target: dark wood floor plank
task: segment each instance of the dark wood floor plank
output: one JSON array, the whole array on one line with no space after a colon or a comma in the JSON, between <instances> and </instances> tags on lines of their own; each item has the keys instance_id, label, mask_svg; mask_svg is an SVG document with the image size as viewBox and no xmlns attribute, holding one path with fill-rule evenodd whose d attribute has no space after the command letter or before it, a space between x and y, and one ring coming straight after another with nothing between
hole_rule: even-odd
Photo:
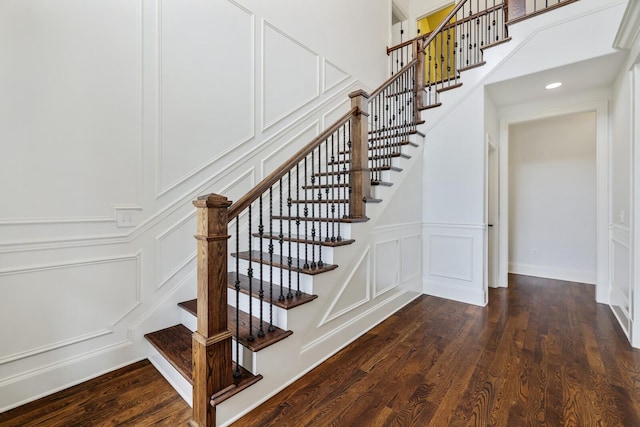
<instances>
[{"instance_id":1,"label":"dark wood floor plank","mask_svg":"<svg viewBox=\"0 0 640 427\"><path fill-rule=\"evenodd\" d=\"M594 303L594 286L521 276L510 276L510 289L491 289L489 307L477 307L425 296L414 301L321 365L236 422L235 426L348 426L414 426L418 427L469 426L640 426L640 351L631 348L609 308ZM88 426L138 425L182 426L189 420L190 409L146 360L0 415L0 426Z\"/></svg>"},{"instance_id":2,"label":"dark wood floor plank","mask_svg":"<svg viewBox=\"0 0 640 427\"><path fill-rule=\"evenodd\" d=\"M381 426L573 426L640 426L640 351L631 348L607 307L595 304L594 286L522 276L510 276L510 289L490 289L490 305L484 308L465 305L432 297L421 297L375 328L332 358L330 364L322 365L238 421L237 426L269 425L340 426L362 425ZM351 379L337 379L345 375L353 375Z\"/></svg>"},{"instance_id":3,"label":"dark wood floor plank","mask_svg":"<svg viewBox=\"0 0 640 427\"><path fill-rule=\"evenodd\" d=\"M158 425L177 426L187 425L191 415L191 409L151 364L147 359L61 391L49 396L0 414L0 423L3 427L18 426L85 426L89 427L102 426L154 426Z\"/></svg>"}]
</instances>

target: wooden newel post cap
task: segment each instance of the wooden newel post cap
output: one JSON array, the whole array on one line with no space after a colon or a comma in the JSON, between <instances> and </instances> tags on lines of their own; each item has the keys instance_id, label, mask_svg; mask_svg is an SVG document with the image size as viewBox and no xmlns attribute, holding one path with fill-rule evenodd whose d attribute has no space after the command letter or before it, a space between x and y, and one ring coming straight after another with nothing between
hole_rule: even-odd
<instances>
[{"instance_id":1,"label":"wooden newel post cap","mask_svg":"<svg viewBox=\"0 0 640 427\"><path fill-rule=\"evenodd\" d=\"M365 97L363 98L367 99L371 96L367 92L361 89L360 89L353 92L349 93L348 97L353 98L360 96Z\"/></svg>"},{"instance_id":2,"label":"wooden newel post cap","mask_svg":"<svg viewBox=\"0 0 640 427\"><path fill-rule=\"evenodd\" d=\"M233 203L224 196L212 193L205 195L200 196L195 200L193 201L193 205L199 208L226 208L228 207Z\"/></svg>"}]
</instances>

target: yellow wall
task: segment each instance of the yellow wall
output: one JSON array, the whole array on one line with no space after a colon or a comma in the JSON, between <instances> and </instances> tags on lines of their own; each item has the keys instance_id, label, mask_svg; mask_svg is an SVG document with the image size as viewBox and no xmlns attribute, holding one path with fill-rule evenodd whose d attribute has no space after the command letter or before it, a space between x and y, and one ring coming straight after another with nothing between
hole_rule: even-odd
<instances>
[{"instance_id":1,"label":"yellow wall","mask_svg":"<svg viewBox=\"0 0 640 427\"><path fill-rule=\"evenodd\" d=\"M443 72L441 68L444 68L444 76L447 77L446 68L448 63L447 58L450 58L450 63L452 70L449 74L449 78L453 76L453 61L455 37L454 28L448 32L451 37L447 48L447 42L442 35L438 35L432 42L430 46L426 49L427 61L429 56L433 58L439 58L443 51L449 53L445 55L444 67L441 67L440 61L432 61L430 65L425 67L425 83L443 80ZM447 16L451 12L455 5L452 5L433 13L418 20L417 25L420 35L429 33L438 27L438 26Z\"/></svg>"}]
</instances>

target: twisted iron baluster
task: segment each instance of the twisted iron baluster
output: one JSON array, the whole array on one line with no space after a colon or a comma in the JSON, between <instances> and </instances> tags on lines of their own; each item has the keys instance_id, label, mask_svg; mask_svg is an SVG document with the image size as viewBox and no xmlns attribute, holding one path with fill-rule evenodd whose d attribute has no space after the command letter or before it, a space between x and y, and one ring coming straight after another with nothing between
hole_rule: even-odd
<instances>
[{"instance_id":1,"label":"twisted iron baluster","mask_svg":"<svg viewBox=\"0 0 640 427\"><path fill-rule=\"evenodd\" d=\"M303 267L305 270L310 268L308 260L308 216L309 212L308 208L307 179L308 174L307 165L307 156L304 159L304 179L305 187L304 195L305 201L303 213L305 218L304 225L304 247L305 261ZM313 177L312 180L313 183Z\"/></svg>"},{"instance_id":2,"label":"twisted iron baluster","mask_svg":"<svg viewBox=\"0 0 640 427\"><path fill-rule=\"evenodd\" d=\"M301 295L300 286L300 256L301 258L300 249L300 224L301 220L300 215L300 195L299 191L300 187L299 178L299 168L300 164L298 163L296 166L296 197L297 201L296 210L296 234L297 238L296 245L296 250L297 254L296 261L297 273L296 282L296 295L299 296Z\"/></svg>"},{"instance_id":3,"label":"twisted iron baluster","mask_svg":"<svg viewBox=\"0 0 640 427\"><path fill-rule=\"evenodd\" d=\"M273 323L273 256L274 250L273 239L274 235L273 230L273 187L269 187L269 225L271 236L269 240L269 244L268 248L269 252L269 284L270 314L269 326L268 331L271 332L275 331L275 327Z\"/></svg>"},{"instance_id":4,"label":"twisted iron baluster","mask_svg":"<svg viewBox=\"0 0 640 427\"><path fill-rule=\"evenodd\" d=\"M253 295L252 289L253 283L253 274L252 261L253 257L252 248L252 236L251 232L252 226L252 205L249 205L248 211L249 247L249 254L248 258L249 262L249 266L247 272L249 284L249 296ZM252 341L256 338L253 335L253 326L252 307L253 305L250 300L249 307L249 330L248 341Z\"/></svg>"},{"instance_id":5,"label":"twisted iron baluster","mask_svg":"<svg viewBox=\"0 0 640 427\"><path fill-rule=\"evenodd\" d=\"M280 178L279 183L279 188L280 198L279 202L280 212L279 219L280 217L279 238L280 258L282 262L284 257L283 252L283 243L284 239L283 232L283 187L282 178ZM280 271L280 294L278 298L279 301L284 301L285 299L283 292L283 269L281 266Z\"/></svg>"},{"instance_id":6,"label":"twisted iron baluster","mask_svg":"<svg viewBox=\"0 0 640 427\"><path fill-rule=\"evenodd\" d=\"M260 255L260 277L259 298L260 302L259 313L259 326L258 337L265 337L263 315L264 291L264 281L263 274L264 276L263 251L264 228L263 221L263 197L264 196L260 195L259 200L259 233L260 245L259 249Z\"/></svg>"},{"instance_id":7,"label":"twisted iron baluster","mask_svg":"<svg viewBox=\"0 0 640 427\"><path fill-rule=\"evenodd\" d=\"M293 296L291 290L292 286L292 258L291 253L292 247L291 236L292 238L291 227L292 219L291 214L292 201L291 192L291 172L289 169L287 178L288 184L288 195L287 199L288 215L288 254L287 258L288 274L288 290L286 298L290 300Z\"/></svg>"},{"instance_id":8,"label":"twisted iron baluster","mask_svg":"<svg viewBox=\"0 0 640 427\"><path fill-rule=\"evenodd\" d=\"M239 321L239 307L240 303L239 298L240 293L239 260L240 256L239 243L239 222L240 216L236 217L236 268L235 289L236 295L235 314L236 328L235 332L236 338L236 366L233 374L236 378L241 376L240 367L240 362L241 356L240 350L239 327L240 322Z\"/></svg>"}]
</instances>

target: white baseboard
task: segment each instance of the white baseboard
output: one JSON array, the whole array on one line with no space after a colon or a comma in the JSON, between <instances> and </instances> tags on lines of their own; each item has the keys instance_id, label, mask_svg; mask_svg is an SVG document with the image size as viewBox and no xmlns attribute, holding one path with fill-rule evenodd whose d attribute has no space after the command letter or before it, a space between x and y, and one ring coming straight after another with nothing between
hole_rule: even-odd
<instances>
[{"instance_id":1,"label":"white baseboard","mask_svg":"<svg viewBox=\"0 0 640 427\"><path fill-rule=\"evenodd\" d=\"M596 285L596 274L595 269L592 271L579 270L563 269L552 267L518 263L509 263L509 273L553 279L567 281Z\"/></svg>"},{"instance_id":2,"label":"white baseboard","mask_svg":"<svg viewBox=\"0 0 640 427\"><path fill-rule=\"evenodd\" d=\"M423 290L425 294L441 298L479 306L486 306L487 299L481 290L473 289L449 283L443 283L430 280L424 280Z\"/></svg>"}]
</instances>

